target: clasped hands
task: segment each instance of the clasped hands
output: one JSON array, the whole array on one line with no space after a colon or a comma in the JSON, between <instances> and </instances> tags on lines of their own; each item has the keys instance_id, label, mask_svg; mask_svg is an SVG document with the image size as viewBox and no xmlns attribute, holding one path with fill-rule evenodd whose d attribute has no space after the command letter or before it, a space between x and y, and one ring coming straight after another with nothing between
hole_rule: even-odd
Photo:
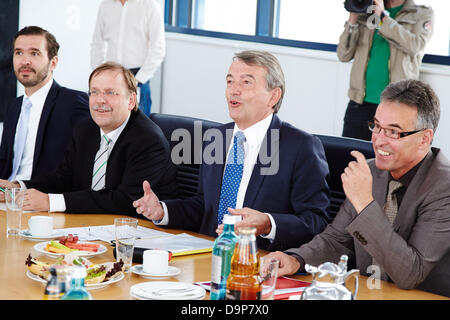
<instances>
[{"instance_id":1,"label":"clasped hands","mask_svg":"<svg viewBox=\"0 0 450 320\"><path fill-rule=\"evenodd\" d=\"M24 195L23 211L50 211L50 205L49 198L48 194L39 191L35 189L26 189ZM7 180L0 179L0 185L3 189L10 188L20 188L20 184L16 182L11 182ZM0 192L0 202L5 202L5 196L4 192Z\"/></svg>"},{"instance_id":2,"label":"clasped hands","mask_svg":"<svg viewBox=\"0 0 450 320\"><path fill-rule=\"evenodd\" d=\"M237 209L227 208L230 214L242 216L242 220L235 223L235 231L240 227L256 227L256 235L267 234L271 231L271 223L269 217L265 214L256 210L248 208ZM145 181L143 183L144 196L133 202L133 206L135 207L138 214L141 214L147 218L155 221L163 219L164 215L164 210L157 196L152 190L149 182ZM223 231L223 223L217 227L216 232L220 235Z\"/></svg>"}]
</instances>

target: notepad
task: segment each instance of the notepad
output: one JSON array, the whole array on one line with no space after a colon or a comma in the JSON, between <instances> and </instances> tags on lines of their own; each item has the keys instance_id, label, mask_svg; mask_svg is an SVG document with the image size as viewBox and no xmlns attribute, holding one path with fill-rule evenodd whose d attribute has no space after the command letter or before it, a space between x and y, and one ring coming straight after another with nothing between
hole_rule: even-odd
<instances>
[{"instance_id":1,"label":"notepad","mask_svg":"<svg viewBox=\"0 0 450 320\"><path fill-rule=\"evenodd\" d=\"M172 252L172 255L175 256L193 254L211 252L214 244L214 242L212 241L197 237L185 233L181 233L181 234L157 237L150 239L139 239L135 241L135 248L154 249L166 250Z\"/></svg>"}]
</instances>

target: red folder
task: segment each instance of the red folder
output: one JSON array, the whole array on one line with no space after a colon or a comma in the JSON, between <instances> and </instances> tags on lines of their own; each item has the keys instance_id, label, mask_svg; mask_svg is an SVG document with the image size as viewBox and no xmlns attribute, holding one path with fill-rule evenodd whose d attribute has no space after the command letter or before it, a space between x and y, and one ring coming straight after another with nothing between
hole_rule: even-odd
<instances>
[{"instance_id":1,"label":"red folder","mask_svg":"<svg viewBox=\"0 0 450 320\"><path fill-rule=\"evenodd\" d=\"M312 283L283 276L282 277L278 277L275 289L274 296L274 300L279 300L288 298L293 295L301 295L304 289Z\"/></svg>"}]
</instances>

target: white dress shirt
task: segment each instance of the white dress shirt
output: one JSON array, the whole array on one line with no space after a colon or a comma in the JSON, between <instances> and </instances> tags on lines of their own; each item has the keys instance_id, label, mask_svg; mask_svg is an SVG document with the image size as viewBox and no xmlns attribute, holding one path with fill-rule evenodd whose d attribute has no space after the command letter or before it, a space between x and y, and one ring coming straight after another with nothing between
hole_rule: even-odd
<instances>
[{"instance_id":1,"label":"white dress shirt","mask_svg":"<svg viewBox=\"0 0 450 320\"><path fill-rule=\"evenodd\" d=\"M49 212L65 212L66 208L65 200L63 194L49 194L49 200L50 208ZM127 119L123 122L121 126L107 134L106 135L110 141L108 149L108 159L110 154L114 147L115 143L124 129L129 119L130 115L128 115ZM100 128L100 137L102 137L106 133ZM99 147L100 149L100 142Z\"/></svg>"},{"instance_id":2,"label":"white dress shirt","mask_svg":"<svg viewBox=\"0 0 450 320\"><path fill-rule=\"evenodd\" d=\"M246 140L244 143L245 157L243 172L236 200L236 209L239 209L243 207L245 196L252 173L257 160L261 145L268 130L274 114L271 115L253 125L247 129L243 130ZM273 241L275 239L276 231L276 225L273 218L270 214L266 213L271 221L272 228L268 235L260 235L263 237ZM152 221L158 225L167 225L169 222L169 215L167 207L164 202L161 202L164 210L164 218L159 221ZM227 160L230 155L233 145L233 140L232 138L227 154ZM239 129L235 123L233 131L233 136Z\"/></svg>"},{"instance_id":3,"label":"white dress shirt","mask_svg":"<svg viewBox=\"0 0 450 320\"><path fill-rule=\"evenodd\" d=\"M151 79L165 57L165 45L164 22L161 6L154 0L129 0L122 6L120 0L105 0L100 4L95 29L91 45L91 66L93 69L106 61L113 61L121 64L127 68L140 68L140 70L136 75L137 82L144 83Z\"/></svg>"},{"instance_id":4,"label":"white dress shirt","mask_svg":"<svg viewBox=\"0 0 450 320\"><path fill-rule=\"evenodd\" d=\"M45 101L52 85L53 79L50 80L50 81L30 96L29 97L24 93L23 102L28 97L32 104L30 111L30 115L28 125L28 130L24 150L20 164L16 175L15 180L29 180L32 174L34 154L35 147L37 134L40 120ZM22 108L20 117L22 116L23 108ZM15 140L14 144L17 142Z\"/></svg>"}]
</instances>

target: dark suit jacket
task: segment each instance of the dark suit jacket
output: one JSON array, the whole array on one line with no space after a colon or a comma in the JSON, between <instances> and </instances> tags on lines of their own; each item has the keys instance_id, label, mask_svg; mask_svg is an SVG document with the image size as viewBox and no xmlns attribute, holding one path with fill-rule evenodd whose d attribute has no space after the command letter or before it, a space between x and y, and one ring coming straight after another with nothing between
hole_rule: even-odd
<instances>
[{"instance_id":1,"label":"dark suit jacket","mask_svg":"<svg viewBox=\"0 0 450 320\"><path fill-rule=\"evenodd\" d=\"M73 129L78 122L84 119L90 118L88 98L86 93L62 87L54 80L46 98L39 123L35 146L33 161L32 178L53 171L62 161L70 141ZM13 149L16 129L22 106L23 96L16 99L15 103L8 108L5 118L0 149L0 179L8 179L11 174L14 154Z\"/></svg>"},{"instance_id":2,"label":"dark suit jacket","mask_svg":"<svg viewBox=\"0 0 450 320\"><path fill-rule=\"evenodd\" d=\"M308 241L315 235L323 230L329 220L327 209L329 205L328 195L329 191L326 179L329 172L322 144L319 139L284 122L274 115L263 145L267 145L269 151L263 153L280 159L278 171L275 175L261 175L261 169L271 167L266 161L261 161L261 151L252 173L245 196L243 206L271 214L276 222L276 236L272 244L267 238L257 237L258 248L270 250L280 250L299 245ZM225 160L230 140L223 144L223 158L220 164L208 164L202 163L200 170L200 179L198 195L184 200L165 201L169 214L169 227L188 229L212 236L216 236L218 206ZM234 122L217 128L225 138L225 129L233 130ZM272 128L278 131L279 135L272 134Z\"/></svg>"},{"instance_id":3,"label":"dark suit jacket","mask_svg":"<svg viewBox=\"0 0 450 320\"><path fill-rule=\"evenodd\" d=\"M175 182L176 170L170 159L170 151L168 142L159 127L139 110L135 112L132 111L127 124L115 143L108 159L105 182L105 189L97 191L91 190L94 159L100 144L100 129L91 118L83 122L75 128L71 144L61 165L54 172L24 182L27 188L33 188L46 193L63 193L66 204L66 212L73 213L106 213L123 214L138 216L131 202L143 196L142 182L147 179L151 184L153 190L162 199L171 199L177 197L177 186Z\"/></svg>"},{"instance_id":4,"label":"dark suit jacket","mask_svg":"<svg viewBox=\"0 0 450 320\"><path fill-rule=\"evenodd\" d=\"M386 199L389 172L377 169L373 160L368 160L373 176L373 201L358 215L349 201L345 201L333 222L324 232L317 236L309 243L299 248L286 251L299 256L307 263L316 266L326 261L338 262L341 254L347 254L362 274L369 275L367 269L372 263L372 257L379 262L392 281L399 287L405 289L418 288L450 297L450 163L438 149L432 148L412 180L406 191L392 226L382 210Z\"/></svg>"}]
</instances>

